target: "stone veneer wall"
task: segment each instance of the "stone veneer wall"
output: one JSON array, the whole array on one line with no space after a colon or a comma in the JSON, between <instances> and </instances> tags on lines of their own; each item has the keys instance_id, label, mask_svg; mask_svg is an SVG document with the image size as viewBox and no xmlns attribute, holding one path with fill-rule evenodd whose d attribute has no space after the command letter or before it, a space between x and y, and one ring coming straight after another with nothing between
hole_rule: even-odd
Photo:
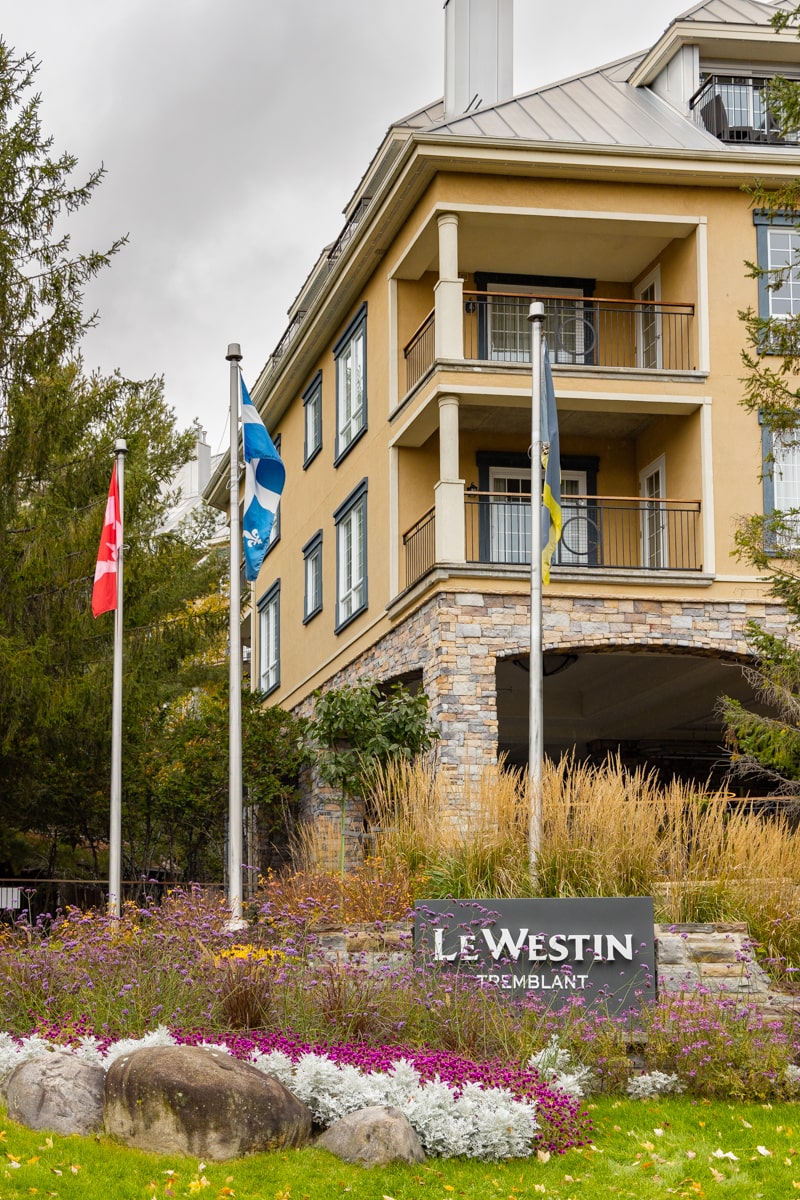
<instances>
[{"instance_id":1,"label":"stone veneer wall","mask_svg":"<svg viewBox=\"0 0 800 1200\"><path fill-rule=\"evenodd\" d=\"M778 1006L781 995L772 991L769 978L757 961L746 923L654 925L658 994L663 995L680 995L699 991L714 995L753 1001L765 1006ZM407 965L413 950L413 927L404 923L381 924L343 929L327 929L318 933L320 955L330 962L347 961L377 968L384 964Z\"/></svg>"},{"instance_id":2,"label":"stone veneer wall","mask_svg":"<svg viewBox=\"0 0 800 1200\"><path fill-rule=\"evenodd\" d=\"M530 652L529 603L525 596L479 592L440 592L419 607L368 650L327 682L332 687L365 679L390 680L407 672L420 671L432 714L443 736L438 751L442 765L461 772L496 762L498 742L496 660ZM545 596L543 616L543 650L561 653L599 648L690 653L745 661L749 653L744 631L750 619L779 636L786 631L786 612L779 604L708 601L696 598L681 602L651 599ZM309 785L301 809L303 818L340 817L340 803L330 792ZM347 814L348 844L356 845L364 830L360 813ZM296 709L297 714L310 715L313 702L309 699Z\"/></svg>"}]
</instances>

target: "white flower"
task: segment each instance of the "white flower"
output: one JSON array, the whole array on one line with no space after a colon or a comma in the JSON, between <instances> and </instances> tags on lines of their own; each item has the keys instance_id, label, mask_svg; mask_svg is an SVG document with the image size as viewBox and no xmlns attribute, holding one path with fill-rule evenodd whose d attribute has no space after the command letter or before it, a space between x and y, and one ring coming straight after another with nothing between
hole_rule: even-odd
<instances>
[{"instance_id":1,"label":"white flower","mask_svg":"<svg viewBox=\"0 0 800 1200\"><path fill-rule=\"evenodd\" d=\"M630 1079L626 1089L629 1096L634 1099L648 1099L663 1095L679 1095L685 1090L677 1075L673 1073L669 1074L656 1070L648 1073L643 1073Z\"/></svg>"},{"instance_id":2,"label":"white flower","mask_svg":"<svg viewBox=\"0 0 800 1200\"><path fill-rule=\"evenodd\" d=\"M123 1039L110 1045L107 1050L104 1060L106 1070L116 1059L140 1049L151 1047L177 1045L176 1040L165 1026L161 1025L157 1029L138 1038Z\"/></svg>"},{"instance_id":3,"label":"white flower","mask_svg":"<svg viewBox=\"0 0 800 1200\"><path fill-rule=\"evenodd\" d=\"M590 1068L582 1064L573 1062L569 1051L561 1048L557 1035L554 1034L545 1048L530 1056L527 1066L531 1069L535 1069L543 1080L547 1081L560 1090L580 1099L591 1091L595 1080L594 1074Z\"/></svg>"}]
</instances>

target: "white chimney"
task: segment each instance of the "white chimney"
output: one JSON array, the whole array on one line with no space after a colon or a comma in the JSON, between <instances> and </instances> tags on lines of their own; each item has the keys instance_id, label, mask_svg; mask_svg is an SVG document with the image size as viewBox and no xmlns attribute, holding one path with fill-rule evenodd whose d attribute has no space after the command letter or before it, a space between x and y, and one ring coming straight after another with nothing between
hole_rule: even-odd
<instances>
[{"instance_id":1,"label":"white chimney","mask_svg":"<svg viewBox=\"0 0 800 1200\"><path fill-rule=\"evenodd\" d=\"M513 96L513 0L445 0L445 116L453 117L474 109L490 106Z\"/></svg>"}]
</instances>

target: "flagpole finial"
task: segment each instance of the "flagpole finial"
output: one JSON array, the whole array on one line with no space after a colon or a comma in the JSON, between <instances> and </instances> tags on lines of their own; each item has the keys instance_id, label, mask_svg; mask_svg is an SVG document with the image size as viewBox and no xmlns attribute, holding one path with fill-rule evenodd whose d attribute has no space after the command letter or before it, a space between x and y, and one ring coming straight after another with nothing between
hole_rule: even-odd
<instances>
[{"instance_id":1,"label":"flagpole finial","mask_svg":"<svg viewBox=\"0 0 800 1200\"><path fill-rule=\"evenodd\" d=\"M236 343L232 343L228 345L228 349L226 355L226 360L231 361L241 361L242 356L240 344Z\"/></svg>"},{"instance_id":2,"label":"flagpole finial","mask_svg":"<svg viewBox=\"0 0 800 1200\"><path fill-rule=\"evenodd\" d=\"M127 453L127 443L125 439L116 439L114 450L115 454Z\"/></svg>"},{"instance_id":3,"label":"flagpole finial","mask_svg":"<svg viewBox=\"0 0 800 1200\"><path fill-rule=\"evenodd\" d=\"M545 316L545 308L543 302L539 301L533 301L530 305L528 319L530 321L543 320Z\"/></svg>"}]
</instances>

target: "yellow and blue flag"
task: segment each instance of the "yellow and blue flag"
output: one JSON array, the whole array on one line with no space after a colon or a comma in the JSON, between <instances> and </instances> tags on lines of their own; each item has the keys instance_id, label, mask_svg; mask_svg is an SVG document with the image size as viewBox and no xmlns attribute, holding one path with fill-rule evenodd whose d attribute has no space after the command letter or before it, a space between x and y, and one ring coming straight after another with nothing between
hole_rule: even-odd
<instances>
[{"instance_id":1,"label":"yellow and blue flag","mask_svg":"<svg viewBox=\"0 0 800 1200\"><path fill-rule=\"evenodd\" d=\"M242 523L245 561L245 578L249 581L256 580L268 547L271 532L285 480L285 468L241 377L243 445L245 462L245 491Z\"/></svg>"},{"instance_id":2,"label":"yellow and blue flag","mask_svg":"<svg viewBox=\"0 0 800 1200\"><path fill-rule=\"evenodd\" d=\"M560 480L560 449L556 401L547 346L543 339L542 348L542 411L541 415L542 463L544 470L544 483L542 501L542 583L549 583L551 561L562 532L562 518Z\"/></svg>"}]
</instances>

